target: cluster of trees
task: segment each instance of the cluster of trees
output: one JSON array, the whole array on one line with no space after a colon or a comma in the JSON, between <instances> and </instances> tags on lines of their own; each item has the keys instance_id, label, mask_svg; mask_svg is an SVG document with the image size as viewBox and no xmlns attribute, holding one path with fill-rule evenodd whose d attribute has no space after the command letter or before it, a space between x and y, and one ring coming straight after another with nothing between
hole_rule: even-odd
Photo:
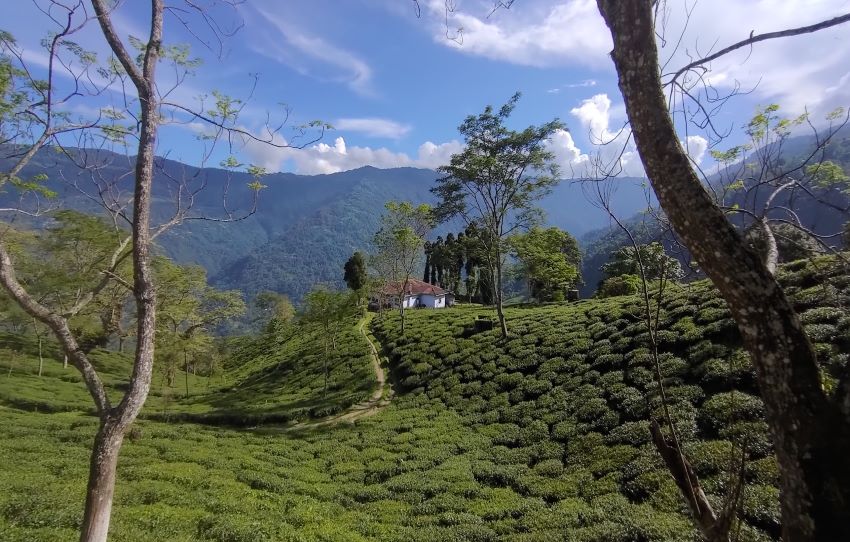
<instances>
[{"instance_id":1,"label":"cluster of trees","mask_svg":"<svg viewBox=\"0 0 850 542\"><path fill-rule=\"evenodd\" d=\"M452 156L448 165L437 168L444 176L438 179L432 191L439 199L435 214L441 222L457 217L467 225L474 224L480 229L481 255L493 284L494 303L498 317L502 336L507 338L508 330L503 308L503 288L505 259L510 249L509 239L511 235L531 227L539 221L541 212L535 204L559 182L559 170L554 154L545 146L548 139L558 130L564 129L564 125L556 119L538 126L530 126L520 131L511 130L505 124L515 108L520 97L519 92L496 111L492 106L487 106L482 114L468 116L458 128L465 141L465 150Z\"/></svg>"},{"instance_id":2,"label":"cluster of trees","mask_svg":"<svg viewBox=\"0 0 850 542\"><path fill-rule=\"evenodd\" d=\"M610 261L602 266L602 271L605 277L600 283L597 293L597 297L607 297L639 293L644 288L659 280L672 281L678 281L685 275L679 260L667 254L662 244L658 242L653 242L648 244L622 247L613 254Z\"/></svg>"},{"instance_id":3,"label":"cluster of trees","mask_svg":"<svg viewBox=\"0 0 850 542\"><path fill-rule=\"evenodd\" d=\"M126 234L101 218L63 209L53 214L50 224L42 230L6 230L6 239L28 291L41 303L58 307L68 315L69 328L78 338L80 348L87 353L95 348L112 348L123 353L128 342L133 342L136 328L135 314L131 309L131 267L127 257L131 248L129 242L117 256L113 251L115 240ZM200 266L182 266L161 255L153 258L151 263L156 282L158 320L156 330L156 363L161 369L168 386L174 386L177 372L181 368L187 373L210 375L216 371L215 329L221 322L244 314L245 304L239 291L220 291L208 285L205 272ZM26 313L6 295L1 295L0 302L4 326L18 333L31 331L39 346L39 356L43 364L42 349L49 336L49 329L37 319ZM114 269L105 275L99 270L107 267ZM108 266L113 258L118 261L117 265Z\"/></svg>"},{"instance_id":4,"label":"cluster of trees","mask_svg":"<svg viewBox=\"0 0 850 542\"><path fill-rule=\"evenodd\" d=\"M425 258L425 267L423 280L460 295L462 289L468 301L489 304L494 300L492 285L484 257L485 245L481 238L482 232L474 222L467 225L464 231L447 234L445 240L440 236L433 242L426 242L424 246Z\"/></svg>"},{"instance_id":5,"label":"cluster of trees","mask_svg":"<svg viewBox=\"0 0 850 542\"><path fill-rule=\"evenodd\" d=\"M527 281L530 296L539 302L552 301L564 301L567 290L573 289L581 280L581 251L575 238L567 232L554 227L547 228L533 227L523 234L516 234L509 239L509 245L512 253L519 262L519 272Z\"/></svg>"}]
</instances>

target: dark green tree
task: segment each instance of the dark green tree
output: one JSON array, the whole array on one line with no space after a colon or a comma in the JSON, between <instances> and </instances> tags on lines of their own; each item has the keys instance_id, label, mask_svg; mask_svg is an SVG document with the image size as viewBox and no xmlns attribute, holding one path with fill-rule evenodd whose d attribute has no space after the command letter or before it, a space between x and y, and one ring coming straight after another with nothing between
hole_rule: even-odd
<instances>
[{"instance_id":1,"label":"dark green tree","mask_svg":"<svg viewBox=\"0 0 850 542\"><path fill-rule=\"evenodd\" d=\"M449 164L438 169L444 176L439 179L432 191L441 201L436 207L440 221L458 216L467 223L476 222L481 231L485 261L492 281L495 304L503 337L507 336L508 331L503 309L502 276L508 236L535 223L540 215L536 203L558 183L558 168L553 155L545 146L546 140L557 130L564 129L564 125L557 119L539 126L530 126L520 131L511 130L504 125L521 96L517 93L497 111L488 105L482 114L468 116L458 128L466 143L465 150L452 156Z\"/></svg>"},{"instance_id":2,"label":"dark green tree","mask_svg":"<svg viewBox=\"0 0 850 542\"><path fill-rule=\"evenodd\" d=\"M358 297L362 297L360 294L367 285L367 267L365 258L362 252L356 251L344 265L344 279L349 289L358 293Z\"/></svg>"}]
</instances>

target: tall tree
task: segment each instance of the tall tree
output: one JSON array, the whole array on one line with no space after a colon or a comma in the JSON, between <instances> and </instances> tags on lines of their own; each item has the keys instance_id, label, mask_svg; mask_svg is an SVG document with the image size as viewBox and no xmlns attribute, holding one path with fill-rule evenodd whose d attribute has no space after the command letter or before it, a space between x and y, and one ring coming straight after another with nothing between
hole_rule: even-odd
<instances>
[{"instance_id":1,"label":"tall tree","mask_svg":"<svg viewBox=\"0 0 850 542\"><path fill-rule=\"evenodd\" d=\"M324 383L322 392L327 395L330 373L330 355L332 350L336 350L336 338L343 323L349 317L354 314L355 305L352 301L352 296L343 292L333 291L321 286L313 289L304 297L304 309L301 317L304 322L313 323L319 325L323 332L321 336L324 347L323 368Z\"/></svg>"},{"instance_id":2,"label":"tall tree","mask_svg":"<svg viewBox=\"0 0 850 542\"><path fill-rule=\"evenodd\" d=\"M218 290L208 285L204 269L199 266L181 266L163 257L156 257L153 262L156 281L158 322L157 338L158 360L163 360L168 385L173 386L177 369L181 364L185 373L186 392L188 396L188 376L197 358L211 353L213 346L211 333L218 324L244 314L246 307L240 292Z\"/></svg>"},{"instance_id":3,"label":"tall tree","mask_svg":"<svg viewBox=\"0 0 850 542\"><path fill-rule=\"evenodd\" d=\"M598 0L598 6L613 36L613 58L636 146L653 188L674 229L726 301L753 361L780 469L783 540L788 542L850 539L850 523L846 521L850 505L850 409L850 374L841 380L836 395L827 394L822 384L816 354L795 310L763 258L751 250L703 186L681 144L670 115L662 81L656 41L655 2L648 0L630 1ZM684 494L705 537L714 540L728 539L728 529L723 533L728 514L715 514L710 505ZM757 36L751 33L749 38L684 67L679 73L701 66L723 54L771 38L803 34L850 20L850 14L817 25ZM679 481L691 475L672 463L667 465Z\"/></svg>"},{"instance_id":4,"label":"tall tree","mask_svg":"<svg viewBox=\"0 0 850 542\"><path fill-rule=\"evenodd\" d=\"M567 255L564 251L568 244L568 239L573 237L570 234L555 227L547 228L533 227L525 234L516 234L508 239L511 250L521 263L521 270L528 283L530 295L538 301L563 300L567 289L572 287L578 279L578 268L574 262L569 261Z\"/></svg>"},{"instance_id":5,"label":"tall tree","mask_svg":"<svg viewBox=\"0 0 850 542\"><path fill-rule=\"evenodd\" d=\"M270 291L262 291L257 294L254 299L253 304L261 313L259 319L265 323L263 327L268 332L289 323L295 317L295 308L290 299L285 295Z\"/></svg>"},{"instance_id":6,"label":"tall tree","mask_svg":"<svg viewBox=\"0 0 850 542\"><path fill-rule=\"evenodd\" d=\"M366 261L362 252L356 251L346 262L344 266L344 279L349 289L358 294L358 300L362 297L362 293L367 284L367 270Z\"/></svg>"},{"instance_id":7,"label":"tall tree","mask_svg":"<svg viewBox=\"0 0 850 542\"><path fill-rule=\"evenodd\" d=\"M519 92L497 111L488 105L482 114L468 116L458 128L467 145L463 151L452 156L449 164L438 169L443 175L431 190L441 200L436 208L440 221L459 216L468 224L475 222L481 230L481 239L484 246L484 256L492 281L495 304L503 337L507 337L508 331L503 309L503 265L507 249L506 240L509 235L536 222L539 214L536 203L558 183L558 168L553 155L545 146L546 140L557 130L564 129L564 125L557 119L539 126L530 126L521 131L510 130L504 124L513 111L520 97Z\"/></svg>"},{"instance_id":8,"label":"tall tree","mask_svg":"<svg viewBox=\"0 0 850 542\"><path fill-rule=\"evenodd\" d=\"M88 485L80 539L84 542L101 542L107 539L114 491L118 456L125 434L137 417L150 390L155 347L156 319L156 292L151 264L151 247L155 237L184 220L205 218L194 213L192 203L205 180L175 179L175 204L169 218L158 224L154 222L151 211L154 172L163 165L156 157L159 126L171 122L198 122L206 125L204 162L211 156L214 143L225 135L237 140L262 140L240 127L238 117L243 104L217 92L213 104L200 100L197 108L171 101L177 88L199 64L185 45L166 45L164 32L166 11L207 47L235 30L200 3L186 0L186 6L166 5L163 0L151 0L144 37L124 39L113 20L122 3L105 0L66 3L50 0L37 6L53 29L43 41L47 61L33 62L8 32L0 32L0 131L3 143L1 151L8 165L0 174L0 189L18 189L22 194L20 207L1 211L42 214L44 196L56 195L43 186L44 175L24 178L26 169L41 150L54 147L75 163L94 186L82 188L77 180L67 181L68 187L95 201L114 223L125 225L129 231L116 236L111 257L97 271L99 280L68 309L37 298L30 290L26 276L17 267L4 238L0 236L0 281L10 297L32 316L50 328L73 365L79 370L95 404L100 423L92 448ZM131 290L136 322L135 349L131 378L118 403L113 404L71 321L103 290L116 282ZM97 26L109 50L109 58L99 64L97 55L76 43L73 38L91 25ZM111 153L102 150L126 151L128 175L109 174ZM132 280L123 280L115 272L125 259L131 259ZM157 85L157 67L165 63L172 81ZM241 219L227 205L225 188L222 222ZM102 108L101 97L115 92L112 102L123 106ZM80 110L97 111L93 118L78 120ZM263 187L258 181L249 185L255 195ZM273 128L263 142L275 145ZM224 8L234 8L238 2L226 2ZM325 125L313 122L312 126L322 130ZM122 180L133 183L122 187Z\"/></svg>"},{"instance_id":9,"label":"tall tree","mask_svg":"<svg viewBox=\"0 0 850 542\"><path fill-rule=\"evenodd\" d=\"M401 319L401 333L405 332L405 298L409 290L410 280L417 267L422 256L425 237L433 226L432 208L426 204L415 205L409 202L391 202L386 203L386 212L383 216L380 230L375 234L374 243L377 250L382 256L382 260L389 262L386 284L397 297Z\"/></svg>"}]
</instances>

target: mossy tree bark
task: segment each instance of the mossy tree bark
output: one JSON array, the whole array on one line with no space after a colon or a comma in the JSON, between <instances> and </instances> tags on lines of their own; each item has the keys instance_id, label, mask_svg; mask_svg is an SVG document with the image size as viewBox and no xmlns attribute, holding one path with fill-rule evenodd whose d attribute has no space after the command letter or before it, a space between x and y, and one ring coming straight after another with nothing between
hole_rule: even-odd
<instances>
[{"instance_id":1,"label":"mossy tree bark","mask_svg":"<svg viewBox=\"0 0 850 542\"><path fill-rule=\"evenodd\" d=\"M742 335L745 347L752 357L773 438L781 476L781 499L783 539L787 542L818 540L850 540L850 461L850 421L835 402L831 401L822 388L815 352L788 298L760 256L750 250L721 210L714 203L694 171L676 133L662 87L655 34L653 1L649 0L628 1L598 0L598 6L613 36L613 58L635 142L654 191L677 233L726 301Z\"/></svg>"}]
</instances>

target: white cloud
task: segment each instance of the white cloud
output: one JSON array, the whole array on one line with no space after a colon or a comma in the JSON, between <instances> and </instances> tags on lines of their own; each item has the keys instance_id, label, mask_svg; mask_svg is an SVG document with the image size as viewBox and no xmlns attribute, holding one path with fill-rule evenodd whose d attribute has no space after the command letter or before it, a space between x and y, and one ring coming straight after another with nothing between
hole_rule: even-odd
<instances>
[{"instance_id":1,"label":"white cloud","mask_svg":"<svg viewBox=\"0 0 850 542\"><path fill-rule=\"evenodd\" d=\"M278 8L283 4L269 4L267 9L255 7L256 11L269 22L275 31L273 36L265 35L261 32L254 36L255 42L252 48L257 52L277 62L286 64L300 73L322 79L326 79L345 83L354 91L362 95L371 96L375 94L372 84L372 69L366 62L354 54L300 28L290 24L282 17L270 10ZM308 58L315 62L310 63Z\"/></svg>"},{"instance_id":2,"label":"white cloud","mask_svg":"<svg viewBox=\"0 0 850 542\"><path fill-rule=\"evenodd\" d=\"M545 143L546 148L554 154L556 163L560 166L562 175L566 177L572 177L581 175L580 171L584 170L588 164L589 157L580 150L576 145L570 132L566 130L557 130Z\"/></svg>"},{"instance_id":3,"label":"white cloud","mask_svg":"<svg viewBox=\"0 0 850 542\"><path fill-rule=\"evenodd\" d=\"M838 83L847 70L847 60L850 56L850 40L846 40L847 24L801 36L764 41L722 57L711 64L710 82L726 92L740 84L744 91L756 87L755 96L761 103L776 102L790 115L802 112L806 106L818 114L835 106L850 104L850 89ZM687 18L683 4L668 2L667 46L662 55L672 57L667 68L681 67L694 58L701 57L744 39L750 35L803 26L831 18L847 11L847 0L762 0L758 2L741 2L737 0L717 0L695 3L693 13ZM687 31L680 47L674 52L676 40L668 37L677 36L687 24ZM824 92L834 86L838 92Z\"/></svg>"},{"instance_id":4,"label":"white cloud","mask_svg":"<svg viewBox=\"0 0 850 542\"><path fill-rule=\"evenodd\" d=\"M553 0L540 0L523 4L520 10L499 10L489 15L492 9L482 8L481 3L475 3L479 9L464 12L458 5L446 21L445 0L429 0L426 5L431 14L435 40L439 43L456 48L462 52L523 65L540 66L552 66L576 63L593 67L607 66L606 56L611 47L610 36L593 0L580 0L568 2ZM462 29L462 38L455 41L447 39L446 31L452 34L458 29Z\"/></svg>"},{"instance_id":5,"label":"white cloud","mask_svg":"<svg viewBox=\"0 0 850 542\"><path fill-rule=\"evenodd\" d=\"M336 129L345 131L358 132L365 134L372 137L380 137L392 139L399 139L405 136L411 129L410 125L399 123L388 119L376 118L342 118L335 121L333 125Z\"/></svg>"},{"instance_id":6,"label":"white cloud","mask_svg":"<svg viewBox=\"0 0 850 542\"><path fill-rule=\"evenodd\" d=\"M275 147L252 140L245 141L244 150L249 162L263 167L272 172L291 169L297 173L310 175L319 174L326 174L350 170L369 165L377 168L414 167L433 169L447 163L452 154L462 151L463 145L455 140L439 144L428 141L419 146L416 157L411 157L406 153L392 151L384 147L378 148L355 146L349 146L341 135L335 139L333 144L320 143L301 149L286 147ZM287 143L281 136L276 136L273 141L279 145Z\"/></svg>"},{"instance_id":7,"label":"white cloud","mask_svg":"<svg viewBox=\"0 0 850 542\"><path fill-rule=\"evenodd\" d=\"M688 136L682 144L687 153L696 164L700 166L708 148L708 143L707 139L699 135L692 136Z\"/></svg>"},{"instance_id":8,"label":"white cloud","mask_svg":"<svg viewBox=\"0 0 850 542\"><path fill-rule=\"evenodd\" d=\"M562 90L567 89L593 87L597 85L597 81L593 79L586 79L579 82L566 84L559 87L554 88L547 90L547 93L554 94L559 94Z\"/></svg>"},{"instance_id":9,"label":"white cloud","mask_svg":"<svg viewBox=\"0 0 850 542\"><path fill-rule=\"evenodd\" d=\"M597 94L583 101L569 112L578 120L583 130L587 133L591 146L588 150L582 151L575 143L571 133L559 130L547 143L549 150L555 153L556 159L566 175L576 177L596 177L607 174L635 177L645 177L644 169L632 138L630 129L622 124L612 124L622 116L618 108L613 106L608 94ZM681 144L697 165L702 162L708 147L708 140L698 134L687 137Z\"/></svg>"},{"instance_id":10,"label":"white cloud","mask_svg":"<svg viewBox=\"0 0 850 542\"><path fill-rule=\"evenodd\" d=\"M455 2L456 10L449 15L446 28L445 0L427 0L434 41L463 53L528 66L581 66L613 72L613 64L607 56L611 49L610 34L593 0L525 0L510 10L501 9L491 14L493 3L488 0ZM759 103L778 102L789 115L800 113L807 107L818 117L833 108L850 104L850 85L842 84L850 54L846 24L806 35L765 41L725 56L712 63L707 79L722 91L755 89L752 97ZM847 0L765 0L745 2L738 0L666 2L659 27L662 61L666 63L665 71L673 71L691 61L756 34L797 27L832 18L847 11ZM461 43L447 39L446 33L459 28L463 30ZM564 86L548 90L554 94L560 92Z\"/></svg>"},{"instance_id":11,"label":"white cloud","mask_svg":"<svg viewBox=\"0 0 850 542\"><path fill-rule=\"evenodd\" d=\"M457 140L453 140L439 145L428 141L419 146L418 150L417 167L422 167L432 169L449 163L451 155L461 152L465 146Z\"/></svg>"}]
</instances>

